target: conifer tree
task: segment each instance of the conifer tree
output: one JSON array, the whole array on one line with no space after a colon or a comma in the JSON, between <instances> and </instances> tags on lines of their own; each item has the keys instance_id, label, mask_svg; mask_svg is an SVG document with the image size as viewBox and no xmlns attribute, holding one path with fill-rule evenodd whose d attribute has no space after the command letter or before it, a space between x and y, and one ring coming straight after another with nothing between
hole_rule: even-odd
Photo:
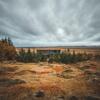
<instances>
[{"instance_id":1,"label":"conifer tree","mask_svg":"<svg viewBox=\"0 0 100 100\"><path fill-rule=\"evenodd\" d=\"M3 39L1 39L0 42L0 60L14 60L16 57L16 50L14 46L13 45L9 45L7 38Z\"/></svg>"}]
</instances>

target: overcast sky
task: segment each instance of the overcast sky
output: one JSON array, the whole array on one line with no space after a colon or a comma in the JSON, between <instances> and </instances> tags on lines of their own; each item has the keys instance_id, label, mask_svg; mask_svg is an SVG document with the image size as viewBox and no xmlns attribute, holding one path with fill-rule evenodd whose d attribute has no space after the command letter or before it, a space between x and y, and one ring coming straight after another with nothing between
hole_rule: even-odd
<instances>
[{"instance_id":1,"label":"overcast sky","mask_svg":"<svg viewBox=\"0 0 100 100\"><path fill-rule=\"evenodd\" d=\"M0 0L0 37L3 37L3 35L10 36L16 46L56 46L61 45L59 46L68 45L100 45L100 0Z\"/></svg>"}]
</instances>

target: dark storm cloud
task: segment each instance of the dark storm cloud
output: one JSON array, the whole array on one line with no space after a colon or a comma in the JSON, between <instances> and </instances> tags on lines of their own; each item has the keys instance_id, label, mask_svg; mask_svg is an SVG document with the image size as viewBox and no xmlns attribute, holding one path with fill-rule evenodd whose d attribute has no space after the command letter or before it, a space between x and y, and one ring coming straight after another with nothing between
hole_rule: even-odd
<instances>
[{"instance_id":1,"label":"dark storm cloud","mask_svg":"<svg viewBox=\"0 0 100 100\"><path fill-rule=\"evenodd\" d=\"M0 0L0 34L2 33L1 37L6 34L8 36L12 38L15 45L18 46L38 46L53 45L51 46L58 45L100 45L100 12L100 0Z\"/></svg>"}]
</instances>

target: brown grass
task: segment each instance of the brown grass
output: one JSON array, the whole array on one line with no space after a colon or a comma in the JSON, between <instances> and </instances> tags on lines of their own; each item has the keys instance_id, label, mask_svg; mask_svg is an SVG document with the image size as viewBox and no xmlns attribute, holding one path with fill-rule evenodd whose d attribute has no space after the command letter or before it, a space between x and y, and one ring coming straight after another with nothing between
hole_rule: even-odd
<instances>
[{"instance_id":1,"label":"brown grass","mask_svg":"<svg viewBox=\"0 0 100 100\"><path fill-rule=\"evenodd\" d=\"M79 98L79 100L85 100L82 98L85 98L87 96L96 96L96 97L100 95L100 76L99 78L100 72L100 65L99 67L100 62L92 61L85 61L87 62L82 62L80 63L67 65L63 64L50 64L44 63L40 64L28 63L26 64L22 63L18 63L12 64L8 63L0 65L0 100L61 100L62 97L62 100L70 100L70 98ZM35 95L36 91L38 91L41 90L44 92L44 97L39 97L41 98L35 97ZM88 74L86 73L87 69L92 74ZM96 76L91 76L95 73ZM69 77L69 76L71 76L73 77ZM88 67L85 66L90 66ZM92 69L93 71L90 70ZM41 65L43 66L40 66ZM68 76L68 79L67 77Z\"/></svg>"}]
</instances>

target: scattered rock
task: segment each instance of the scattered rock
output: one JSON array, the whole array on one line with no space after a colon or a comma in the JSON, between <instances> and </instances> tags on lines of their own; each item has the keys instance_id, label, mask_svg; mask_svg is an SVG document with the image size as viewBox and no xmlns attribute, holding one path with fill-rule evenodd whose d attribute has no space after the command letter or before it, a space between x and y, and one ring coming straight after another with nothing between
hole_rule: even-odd
<instances>
[{"instance_id":1,"label":"scattered rock","mask_svg":"<svg viewBox=\"0 0 100 100\"><path fill-rule=\"evenodd\" d=\"M44 91L40 90L38 91L33 95L36 97L44 97L45 96Z\"/></svg>"},{"instance_id":2,"label":"scattered rock","mask_svg":"<svg viewBox=\"0 0 100 100\"><path fill-rule=\"evenodd\" d=\"M78 100L78 98L76 96L72 96L68 99L71 100Z\"/></svg>"},{"instance_id":3,"label":"scattered rock","mask_svg":"<svg viewBox=\"0 0 100 100\"><path fill-rule=\"evenodd\" d=\"M66 71L62 71L68 73L73 72L73 70L69 69L64 70Z\"/></svg>"},{"instance_id":4,"label":"scattered rock","mask_svg":"<svg viewBox=\"0 0 100 100\"><path fill-rule=\"evenodd\" d=\"M60 96L59 95L58 100L65 100L64 96Z\"/></svg>"}]
</instances>

